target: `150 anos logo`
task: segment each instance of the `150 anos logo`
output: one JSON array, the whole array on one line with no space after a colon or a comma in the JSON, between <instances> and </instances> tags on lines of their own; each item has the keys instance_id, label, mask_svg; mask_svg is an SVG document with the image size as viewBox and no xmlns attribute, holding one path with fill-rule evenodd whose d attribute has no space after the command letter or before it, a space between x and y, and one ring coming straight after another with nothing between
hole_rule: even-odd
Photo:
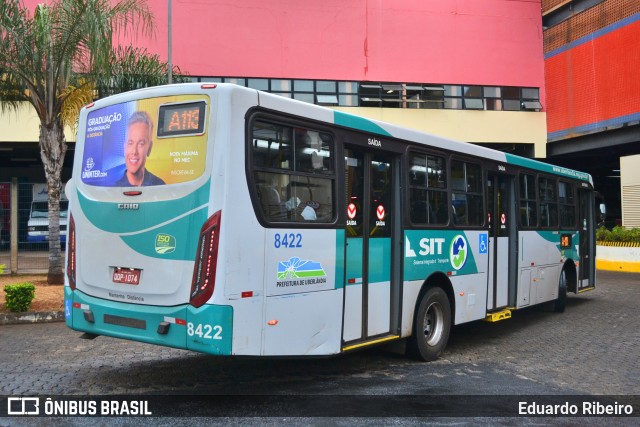
<instances>
[{"instance_id":1,"label":"150 anos logo","mask_svg":"<svg viewBox=\"0 0 640 427\"><path fill-rule=\"evenodd\" d=\"M161 254L168 254L174 252L176 249L176 239L174 236L166 234L157 234L155 240L155 249L156 253Z\"/></svg>"}]
</instances>

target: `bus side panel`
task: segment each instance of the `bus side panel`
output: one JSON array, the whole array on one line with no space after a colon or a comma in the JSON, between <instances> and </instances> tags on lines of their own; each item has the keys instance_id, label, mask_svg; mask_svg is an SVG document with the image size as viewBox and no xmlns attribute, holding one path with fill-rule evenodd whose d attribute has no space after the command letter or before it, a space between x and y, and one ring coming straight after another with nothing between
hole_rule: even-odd
<instances>
[{"instance_id":1,"label":"bus side panel","mask_svg":"<svg viewBox=\"0 0 640 427\"><path fill-rule=\"evenodd\" d=\"M298 355L325 355L336 354L340 352L340 345L342 321L343 289L267 297L266 312L267 325L265 331L264 348L263 355L271 356Z\"/></svg>"},{"instance_id":2,"label":"bus side panel","mask_svg":"<svg viewBox=\"0 0 640 427\"><path fill-rule=\"evenodd\" d=\"M455 297L455 314L454 325L484 318L486 314L487 300L488 266L489 257L487 244L488 236L486 231L464 230L405 230L404 276L405 284L403 292L403 319L402 334L411 333L413 314L422 283L435 273L442 273L449 277Z\"/></svg>"},{"instance_id":3,"label":"bus side panel","mask_svg":"<svg viewBox=\"0 0 640 427\"><path fill-rule=\"evenodd\" d=\"M413 331L413 321L416 307L416 303L421 287L425 281L422 280L416 280L412 281L404 281L402 300L402 314L401 337L407 337L412 335Z\"/></svg>"},{"instance_id":4,"label":"bus side panel","mask_svg":"<svg viewBox=\"0 0 640 427\"><path fill-rule=\"evenodd\" d=\"M231 336L231 352L235 355L261 355L262 345L264 298L264 248L265 230L256 219L251 203L245 170L245 113L258 103L257 93L240 88L232 88L224 87L224 93L231 92L226 96L220 96L215 121L228 125L217 127L212 167L212 186L210 215L219 210L221 211L221 225L215 289L210 303L220 306L228 306L232 308L233 332Z\"/></svg>"},{"instance_id":5,"label":"bus side panel","mask_svg":"<svg viewBox=\"0 0 640 427\"><path fill-rule=\"evenodd\" d=\"M343 303L343 279L337 276L343 274L341 269L337 267L337 260L342 258L344 240L340 231L323 229L319 230L305 229L268 229L266 233L265 248L265 306L263 355L312 355L335 354L340 351Z\"/></svg>"},{"instance_id":6,"label":"bus side panel","mask_svg":"<svg viewBox=\"0 0 640 427\"><path fill-rule=\"evenodd\" d=\"M519 275L517 308L555 300L558 296L559 277L564 263L568 258L577 263L579 236L576 232L546 231L519 231ZM572 246L567 248L561 248L561 236L571 234Z\"/></svg>"}]
</instances>

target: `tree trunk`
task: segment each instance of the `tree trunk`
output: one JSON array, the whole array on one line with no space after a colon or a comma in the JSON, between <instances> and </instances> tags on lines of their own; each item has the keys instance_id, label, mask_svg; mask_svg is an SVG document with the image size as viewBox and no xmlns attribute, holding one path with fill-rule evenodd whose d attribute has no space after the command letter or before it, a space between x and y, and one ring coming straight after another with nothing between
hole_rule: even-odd
<instances>
[{"instance_id":1,"label":"tree trunk","mask_svg":"<svg viewBox=\"0 0 640 427\"><path fill-rule=\"evenodd\" d=\"M41 156L44 168L48 189L49 246L49 266L47 280L48 284L64 284L63 266L60 239L60 199L62 186L61 181L61 174L67 146L65 141L63 125L59 118L55 118L50 124L41 123L39 140Z\"/></svg>"}]
</instances>

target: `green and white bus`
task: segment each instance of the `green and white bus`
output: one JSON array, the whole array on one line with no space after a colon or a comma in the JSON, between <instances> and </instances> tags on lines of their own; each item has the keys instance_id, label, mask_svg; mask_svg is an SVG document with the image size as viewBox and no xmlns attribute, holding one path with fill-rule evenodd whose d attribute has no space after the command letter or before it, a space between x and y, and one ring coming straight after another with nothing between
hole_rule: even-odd
<instances>
[{"instance_id":1,"label":"green and white bus","mask_svg":"<svg viewBox=\"0 0 640 427\"><path fill-rule=\"evenodd\" d=\"M66 188L69 210L65 304L67 326L90 337L105 335L217 355L270 356L310 356L333 355L394 340L408 339L407 350L422 360L434 360L444 351L452 325L481 320L508 319L514 310L547 302L562 312L567 292L578 293L595 287L594 192L590 175L234 85L194 83L143 89L100 100L82 109L72 177Z\"/></svg>"}]
</instances>

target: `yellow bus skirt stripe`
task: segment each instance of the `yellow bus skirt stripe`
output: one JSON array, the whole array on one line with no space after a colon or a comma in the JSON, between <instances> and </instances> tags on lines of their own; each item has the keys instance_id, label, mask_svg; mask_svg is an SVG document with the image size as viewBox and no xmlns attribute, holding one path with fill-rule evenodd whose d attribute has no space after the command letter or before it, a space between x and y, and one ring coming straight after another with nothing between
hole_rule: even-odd
<instances>
[{"instance_id":1,"label":"yellow bus skirt stripe","mask_svg":"<svg viewBox=\"0 0 640 427\"><path fill-rule=\"evenodd\" d=\"M596 268L598 269L610 271L620 271L637 273L640 272L640 262L622 261L618 261L602 260L596 259Z\"/></svg>"},{"instance_id":2,"label":"yellow bus skirt stripe","mask_svg":"<svg viewBox=\"0 0 640 427\"><path fill-rule=\"evenodd\" d=\"M381 343L387 341L395 340L400 338L400 336L388 336L390 337L386 337L376 340L370 341L349 346L343 348L342 351L348 351L367 346Z\"/></svg>"}]
</instances>

